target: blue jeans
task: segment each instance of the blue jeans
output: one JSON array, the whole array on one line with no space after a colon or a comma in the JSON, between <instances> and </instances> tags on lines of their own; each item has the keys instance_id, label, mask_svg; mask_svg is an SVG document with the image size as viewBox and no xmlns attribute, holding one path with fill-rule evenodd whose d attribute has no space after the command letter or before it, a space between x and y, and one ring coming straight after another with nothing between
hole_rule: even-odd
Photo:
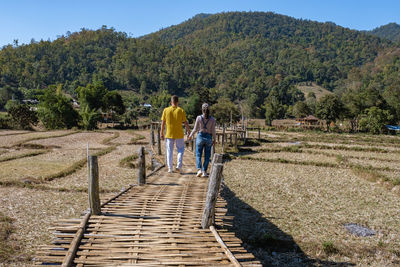
<instances>
[{"instance_id":1,"label":"blue jeans","mask_svg":"<svg viewBox=\"0 0 400 267\"><path fill-rule=\"evenodd\" d=\"M207 133L203 133L199 132L196 139L196 159L197 169L201 169L205 172L206 172L209 164L211 154L212 142L212 137L211 135ZM204 148L204 161L203 166L201 161L202 157L203 150Z\"/></svg>"}]
</instances>

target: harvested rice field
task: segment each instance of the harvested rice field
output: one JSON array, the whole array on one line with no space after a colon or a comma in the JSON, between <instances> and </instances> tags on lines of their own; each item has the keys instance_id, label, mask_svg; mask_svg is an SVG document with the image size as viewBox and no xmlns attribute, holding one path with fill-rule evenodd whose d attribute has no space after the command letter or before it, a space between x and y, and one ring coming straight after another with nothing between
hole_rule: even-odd
<instances>
[{"instance_id":1,"label":"harvested rice field","mask_svg":"<svg viewBox=\"0 0 400 267\"><path fill-rule=\"evenodd\" d=\"M106 200L131 184L136 184L137 169L135 167L135 156L140 147L146 144L146 132L132 131L108 130L93 132L61 131L41 132L11 131L0 131L0 204L0 230L9 233L6 238L0 239L0 266L31 266L34 254L39 246L49 244L52 238L50 226L60 219L77 218L88 208L87 191L87 173L86 156L88 143L91 155L98 155L101 199ZM151 154L146 154L146 161L150 165Z\"/></svg>"},{"instance_id":2,"label":"harvested rice field","mask_svg":"<svg viewBox=\"0 0 400 267\"><path fill-rule=\"evenodd\" d=\"M233 229L251 251L267 266L400 266L400 158L398 147L400 140L398 136L347 135L316 133L299 133L267 132L262 135L262 140L250 139L247 145L240 147L239 152L230 154L224 168L224 177L225 185L223 194L228 201L229 213L235 216ZM358 232L351 232L345 227L349 224L355 224L360 231L370 231L374 235L364 236ZM357 144L352 145L349 140Z\"/></svg>"},{"instance_id":3,"label":"harvested rice field","mask_svg":"<svg viewBox=\"0 0 400 267\"><path fill-rule=\"evenodd\" d=\"M228 213L235 216L232 230L244 241L246 248L262 261L265 266L400 266L400 152L400 138L396 136L385 136L309 133L264 132L261 140L251 139L239 149L228 153L224 169L224 185L222 195L228 201ZM0 131L0 224L10 234L4 239L0 239L0 248L7 248L1 258L0 266L32 266L31 260L39 246L48 244L52 237L49 227L59 219L76 218L87 208L87 181L86 148L88 143L92 154L98 154L101 198L105 200L136 181L137 170L135 166L137 152L141 145L148 146L148 131L135 131L105 130L93 132L73 131L32 132L20 131ZM359 236L349 231L345 226L352 223L371 231L373 235ZM151 154L146 154L146 163L150 164Z\"/></svg>"},{"instance_id":4,"label":"harvested rice field","mask_svg":"<svg viewBox=\"0 0 400 267\"><path fill-rule=\"evenodd\" d=\"M13 133L15 134L9 134L1 135L0 142L0 147L5 148L9 148L15 146L17 146L29 141L41 139L50 137L51 136L55 137L58 136L62 136L66 135L73 134L76 132L72 131L59 130L59 131L37 132L23 132L19 134ZM10 131L5 131L8 132Z\"/></svg>"}]
</instances>

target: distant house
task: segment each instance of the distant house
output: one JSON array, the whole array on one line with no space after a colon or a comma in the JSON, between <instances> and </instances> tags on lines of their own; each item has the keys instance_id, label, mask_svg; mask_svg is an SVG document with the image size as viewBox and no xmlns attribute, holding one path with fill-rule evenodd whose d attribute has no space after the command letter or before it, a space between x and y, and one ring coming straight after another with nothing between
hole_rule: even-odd
<instances>
[{"instance_id":1,"label":"distant house","mask_svg":"<svg viewBox=\"0 0 400 267\"><path fill-rule=\"evenodd\" d=\"M101 112L103 122L105 123L109 123L107 122L112 121L116 113L114 112L116 111L110 110L112 111L105 112Z\"/></svg>"},{"instance_id":2,"label":"distant house","mask_svg":"<svg viewBox=\"0 0 400 267\"><path fill-rule=\"evenodd\" d=\"M296 119L296 122L299 123L301 124L299 125L312 126L316 126L320 125L320 119L312 115L308 115L307 117L301 118Z\"/></svg>"},{"instance_id":3,"label":"distant house","mask_svg":"<svg viewBox=\"0 0 400 267\"><path fill-rule=\"evenodd\" d=\"M25 99L27 100L22 100L23 103L28 104L35 105L39 103L39 101L35 99Z\"/></svg>"},{"instance_id":4,"label":"distant house","mask_svg":"<svg viewBox=\"0 0 400 267\"><path fill-rule=\"evenodd\" d=\"M80 105L78 101L74 99L73 99L72 103L73 107L79 109L80 107Z\"/></svg>"}]
</instances>

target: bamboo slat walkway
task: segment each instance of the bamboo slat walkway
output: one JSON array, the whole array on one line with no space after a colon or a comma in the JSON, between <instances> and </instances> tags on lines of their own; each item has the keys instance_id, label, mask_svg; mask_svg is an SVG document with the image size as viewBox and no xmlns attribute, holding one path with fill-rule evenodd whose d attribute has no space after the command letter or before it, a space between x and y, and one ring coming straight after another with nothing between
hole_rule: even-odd
<instances>
[{"instance_id":1,"label":"bamboo slat walkway","mask_svg":"<svg viewBox=\"0 0 400 267\"><path fill-rule=\"evenodd\" d=\"M218 243L213 233L208 229L201 229L201 218L204 206L208 179L195 177L194 160L188 151L184 159L184 174L170 174L163 168L147 179L147 184L142 186L132 186L115 198L102 206L102 214L98 216L91 215L85 227L82 227L82 219L63 220L58 223L54 229L56 238L51 246L45 246L38 253L36 260L36 265L58 266L65 265L66 255L71 252L71 243L77 242L77 235L80 230L84 232L71 266L226 266L239 266L227 257L226 246L242 266L262 266L254 257L243 248L239 239L233 233L221 227L230 223L230 218L226 215L225 202L222 198L218 198L216 212L215 223L218 233L225 244L225 248Z\"/></svg>"}]
</instances>

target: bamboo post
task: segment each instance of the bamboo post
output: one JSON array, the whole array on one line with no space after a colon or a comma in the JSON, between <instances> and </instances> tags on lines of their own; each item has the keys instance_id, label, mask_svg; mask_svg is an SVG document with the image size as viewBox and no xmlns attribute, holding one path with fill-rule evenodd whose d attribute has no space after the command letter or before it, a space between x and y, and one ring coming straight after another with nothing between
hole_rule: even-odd
<instances>
[{"instance_id":1,"label":"bamboo post","mask_svg":"<svg viewBox=\"0 0 400 267\"><path fill-rule=\"evenodd\" d=\"M93 215L99 215L101 214L101 210L99 194L99 178L98 163L97 156L89 156L89 162L88 160L89 168L89 187L88 191L89 195L89 203L92 216Z\"/></svg>"},{"instance_id":2,"label":"bamboo post","mask_svg":"<svg viewBox=\"0 0 400 267\"><path fill-rule=\"evenodd\" d=\"M138 163L138 176L137 183L138 185L142 185L146 184L146 171L145 154L145 150L143 146L139 148Z\"/></svg>"},{"instance_id":3,"label":"bamboo post","mask_svg":"<svg viewBox=\"0 0 400 267\"><path fill-rule=\"evenodd\" d=\"M215 163L213 166L210 177L208 187L205 206L202 217L202 222L201 224L203 229L207 229L212 224L215 213L215 207L222 179L223 164L219 163Z\"/></svg>"},{"instance_id":4,"label":"bamboo post","mask_svg":"<svg viewBox=\"0 0 400 267\"><path fill-rule=\"evenodd\" d=\"M223 163L223 156L222 154L214 153L214 154L211 160L210 175L213 169L213 165L216 163Z\"/></svg>"},{"instance_id":5,"label":"bamboo post","mask_svg":"<svg viewBox=\"0 0 400 267\"><path fill-rule=\"evenodd\" d=\"M225 123L223 126L222 141L222 153L226 152L225 151L224 146L225 148Z\"/></svg>"},{"instance_id":6,"label":"bamboo post","mask_svg":"<svg viewBox=\"0 0 400 267\"><path fill-rule=\"evenodd\" d=\"M258 140L261 140L261 128L258 128Z\"/></svg>"},{"instance_id":7,"label":"bamboo post","mask_svg":"<svg viewBox=\"0 0 400 267\"><path fill-rule=\"evenodd\" d=\"M237 131L234 135L234 143L236 150L237 148L237 147L238 141L237 143L238 139L238 136Z\"/></svg>"},{"instance_id":8,"label":"bamboo post","mask_svg":"<svg viewBox=\"0 0 400 267\"><path fill-rule=\"evenodd\" d=\"M150 142L151 146L154 146L155 143L154 128L152 123L150 127L151 131L150 138Z\"/></svg>"},{"instance_id":9,"label":"bamboo post","mask_svg":"<svg viewBox=\"0 0 400 267\"><path fill-rule=\"evenodd\" d=\"M160 131L160 127L157 127L157 141L158 155L162 155L161 148L161 138Z\"/></svg>"},{"instance_id":10,"label":"bamboo post","mask_svg":"<svg viewBox=\"0 0 400 267\"><path fill-rule=\"evenodd\" d=\"M215 152L215 147L216 146L212 145L211 150L211 159L213 159Z\"/></svg>"},{"instance_id":11,"label":"bamboo post","mask_svg":"<svg viewBox=\"0 0 400 267\"><path fill-rule=\"evenodd\" d=\"M232 145L233 144L232 141L232 133L230 133L230 144Z\"/></svg>"}]
</instances>

